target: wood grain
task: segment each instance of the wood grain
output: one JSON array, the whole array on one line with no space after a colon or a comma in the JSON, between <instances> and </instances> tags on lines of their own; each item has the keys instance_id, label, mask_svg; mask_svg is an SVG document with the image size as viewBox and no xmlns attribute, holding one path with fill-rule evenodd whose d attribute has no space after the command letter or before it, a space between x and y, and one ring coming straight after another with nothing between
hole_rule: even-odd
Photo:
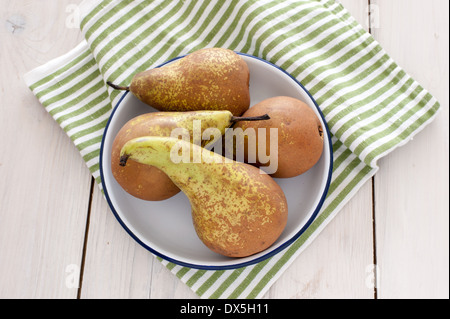
<instances>
[{"instance_id":1,"label":"wood grain","mask_svg":"<svg viewBox=\"0 0 450 319\"><path fill-rule=\"evenodd\" d=\"M375 179L376 231L380 286L378 290L379 298L448 298L449 294L449 177L449 99L448 95L449 79L449 19L448 12L449 2L444 0L425 1L415 0L378 0L374 2L379 8L380 26L374 30L375 37L393 58L398 63L441 102L442 111L432 124L426 128L411 141L380 161L380 169Z\"/></svg>"},{"instance_id":2,"label":"wood grain","mask_svg":"<svg viewBox=\"0 0 450 319\"><path fill-rule=\"evenodd\" d=\"M72 1L10 1L0 0L0 70L0 122L1 132L0 147L2 154L0 161L0 192L1 196L0 213L0 297L17 298L76 298L77 288L68 288L66 281L75 272L81 261L91 178L76 148L54 120L44 109L26 86L22 77L24 73L65 52L82 39L78 30L65 28L65 6Z\"/></svg>"}]
</instances>

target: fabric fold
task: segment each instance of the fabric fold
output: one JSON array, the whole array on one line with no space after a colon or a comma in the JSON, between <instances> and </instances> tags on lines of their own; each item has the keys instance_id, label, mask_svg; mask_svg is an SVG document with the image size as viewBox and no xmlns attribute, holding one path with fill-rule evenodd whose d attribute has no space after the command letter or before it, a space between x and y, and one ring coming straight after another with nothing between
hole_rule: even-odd
<instances>
[{"instance_id":1,"label":"fabric fold","mask_svg":"<svg viewBox=\"0 0 450 319\"><path fill-rule=\"evenodd\" d=\"M439 108L438 101L397 65L380 46L349 14L340 4L332 0L295 0L285 1L267 0L199 1L144 1L99 0L83 2L81 28L85 41L67 54L28 73L24 78L27 84L43 105L73 141L100 187L99 154L102 137L108 119L121 94L104 85L107 80L127 86L136 72L155 67L170 59L206 47L223 47L262 58L284 69L301 82L317 102L325 116L332 134L334 161L333 176L328 195L318 217L301 237L289 247L275 256L259 264L240 269L223 271L205 271L186 268L160 260L165 266L202 298L259 298L332 219L365 182L376 173L378 159L405 143L433 120Z\"/></svg>"}]
</instances>

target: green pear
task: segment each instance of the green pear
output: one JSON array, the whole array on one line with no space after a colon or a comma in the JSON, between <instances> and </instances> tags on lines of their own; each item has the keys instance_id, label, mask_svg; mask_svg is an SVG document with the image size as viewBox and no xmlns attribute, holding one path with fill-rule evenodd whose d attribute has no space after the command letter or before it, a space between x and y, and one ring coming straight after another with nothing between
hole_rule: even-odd
<instances>
[{"instance_id":1,"label":"green pear","mask_svg":"<svg viewBox=\"0 0 450 319\"><path fill-rule=\"evenodd\" d=\"M170 136L177 129L181 129L180 132L186 134L191 141L203 146L211 145L224 134L226 129L235 123L244 120L249 121L270 119L267 115L248 118L241 118L233 116L231 112L227 111L195 111L191 112L161 112L149 113L137 116L126 123L120 130L116 136L112 146L111 161L112 173L115 179L124 190L135 197L149 201L159 201L168 199L180 192L180 189L169 179L165 173L155 167L141 164L131 159L125 167L119 166L119 155L122 148L125 143L130 140L142 136ZM204 140L202 135L209 128L214 128L217 135L208 135Z\"/></svg>"},{"instance_id":2,"label":"green pear","mask_svg":"<svg viewBox=\"0 0 450 319\"><path fill-rule=\"evenodd\" d=\"M125 165L130 159L143 164L155 166L165 172L170 178L186 195L190 200L193 222L196 233L206 246L213 251L228 257L246 257L262 251L271 246L280 236L286 225L288 213L287 201L281 188L272 178L259 169L247 164L233 161L186 141L168 137L153 137L147 136L134 139L127 142L122 149L120 155L121 165ZM180 161L180 150L188 149L188 154ZM194 161L198 154L202 154L199 162Z\"/></svg>"},{"instance_id":3,"label":"green pear","mask_svg":"<svg viewBox=\"0 0 450 319\"><path fill-rule=\"evenodd\" d=\"M135 75L129 87L120 86L107 82L111 87L121 90L129 90L142 101L160 111L184 111L207 110L230 110L236 117L241 115L250 107L249 78L249 70L245 61L237 54L231 50L219 48L206 48L194 52L170 64L157 68L141 72Z\"/></svg>"}]
</instances>

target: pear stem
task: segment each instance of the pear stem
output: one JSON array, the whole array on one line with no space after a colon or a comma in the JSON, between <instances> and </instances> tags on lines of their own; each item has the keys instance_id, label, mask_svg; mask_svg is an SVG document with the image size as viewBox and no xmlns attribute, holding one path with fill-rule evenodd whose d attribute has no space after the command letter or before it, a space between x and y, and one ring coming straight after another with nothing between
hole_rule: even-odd
<instances>
[{"instance_id":1,"label":"pear stem","mask_svg":"<svg viewBox=\"0 0 450 319\"><path fill-rule=\"evenodd\" d=\"M129 91L130 89L130 87L119 86L112 83L113 82L108 81L107 84L111 87L117 90L124 90Z\"/></svg>"},{"instance_id":2,"label":"pear stem","mask_svg":"<svg viewBox=\"0 0 450 319\"><path fill-rule=\"evenodd\" d=\"M262 116L252 117L238 117L232 116L231 121L231 122L236 123L234 122L245 121L255 121L270 120L270 118L268 114L266 114Z\"/></svg>"}]
</instances>

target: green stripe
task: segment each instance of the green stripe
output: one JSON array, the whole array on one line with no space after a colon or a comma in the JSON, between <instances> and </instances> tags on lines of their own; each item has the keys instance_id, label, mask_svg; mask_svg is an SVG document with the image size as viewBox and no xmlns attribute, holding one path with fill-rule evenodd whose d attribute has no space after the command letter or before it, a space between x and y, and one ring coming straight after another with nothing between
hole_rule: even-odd
<instances>
[{"instance_id":1,"label":"green stripe","mask_svg":"<svg viewBox=\"0 0 450 319\"><path fill-rule=\"evenodd\" d=\"M106 28L95 38L90 41L90 45L91 51L96 50L97 46L105 39L114 31L119 28L125 23L131 19L135 19L133 17L147 8L141 4L136 6L126 13L121 15L119 19L114 19L114 22ZM114 43L112 40L109 44L115 43L119 43L121 39L122 39L129 35L128 33L122 32L119 34L114 36ZM145 14L144 16L132 24L132 26L137 25L141 20L141 24L149 18ZM91 33L94 31L90 28L87 32ZM155 8L156 10L160 8ZM102 24L106 22L102 22Z\"/></svg>"},{"instance_id":2,"label":"green stripe","mask_svg":"<svg viewBox=\"0 0 450 319\"><path fill-rule=\"evenodd\" d=\"M99 174L100 167L98 163L90 167L89 168L90 172L93 174ZM100 176L95 179L98 184L101 184L101 178Z\"/></svg>"},{"instance_id":3,"label":"green stripe","mask_svg":"<svg viewBox=\"0 0 450 319\"><path fill-rule=\"evenodd\" d=\"M102 104L105 105L105 101L108 97L107 93L103 93L83 106L83 107L78 108L69 114L56 118L56 121L60 124L64 122L66 122L70 120L76 116L82 115L86 113L87 114L82 117L86 118L87 116L91 121L96 119L97 118L92 115L96 113L94 113L88 114L87 113L99 108ZM111 108L109 102L106 106L107 108Z\"/></svg>"},{"instance_id":4,"label":"green stripe","mask_svg":"<svg viewBox=\"0 0 450 319\"><path fill-rule=\"evenodd\" d=\"M345 148L343 152L337 157L333 163L333 174L337 174L336 173L342 164L346 163L349 158L351 157L352 153L349 149ZM330 186L328 193L330 195L334 192L337 186L340 184L336 182L336 178L337 177L333 176L333 180L331 181Z\"/></svg>"},{"instance_id":5,"label":"green stripe","mask_svg":"<svg viewBox=\"0 0 450 319\"><path fill-rule=\"evenodd\" d=\"M267 57L267 54L281 43L287 39L294 39L290 43L277 53L271 57L271 61L277 61L286 53L304 43L310 42L331 28L335 25L335 21L333 20L327 22L307 34L304 33L305 30L320 22L326 18L330 17L330 12L324 11L308 21L285 33L284 33L279 37L273 40L263 49L262 54L263 57ZM314 47L306 49L297 54L299 57L309 53L318 49L325 45L339 35L334 33L329 35L323 40L314 44ZM282 67L286 69L290 65L287 61ZM344 28L341 28L341 32L348 31ZM268 37L270 34L270 30L266 31ZM302 38L298 38L300 34ZM260 51L259 47L256 48Z\"/></svg>"},{"instance_id":6,"label":"green stripe","mask_svg":"<svg viewBox=\"0 0 450 319\"><path fill-rule=\"evenodd\" d=\"M261 6L257 7L254 11L251 11L243 21L242 24L242 28L241 26L240 31L238 34L234 39L234 40L228 47L228 48L233 49L237 48L237 46L243 38L247 27L255 18L257 16L263 13L268 11L274 6L280 4L276 2L273 2L265 6ZM231 31L228 36L231 35ZM242 21L242 19L239 20Z\"/></svg>"},{"instance_id":7,"label":"green stripe","mask_svg":"<svg viewBox=\"0 0 450 319\"><path fill-rule=\"evenodd\" d=\"M294 55L280 66L284 69L287 69L296 62L301 59L303 55L309 54L318 50L322 48L339 35L349 31L347 27L343 27L329 35L323 40L314 45L299 52ZM327 55L331 56L335 54L345 47L361 37L364 33L356 33L348 37L334 47L326 51L322 57L323 58ZM300 43L298 42L289 45L279 52L272 57L272 61L276 61L286 54L290 49L296 52L295 48L302 43L310 41L320 34L319 31L315 31L310 34L304 39L302 39ZM308 66L313 64L314 61L318 61L318 58L312 59L312 61L307 63ZM290 73L295 76L298 71L297 69ZM322 30L326 27L330 26L321 26Z\"/></svg>"},{"instance_id":8,"label":"green stripe","mask_svg":"<svg viewBox=\"0 0 450 319\"><path fill-rule=\"evenodd\" d=\"M350 150L346 149L342 154L339 159L341 163L335 163L338 165L333 165L333 178L330 184L327 196L333 195L336 190L340 187L342 183L348 176L352 171L352 169L358 165L362 161L358 157L354 158L354 154ZM346 165L350 159L352 164L356 164L352 167L348 165L342 170L340 174L336 176L338 169L342 164Z\"/></svg>"},{"instance_id":9,"label":"green stripe","mask_svg":"<svg viewBox=\"0 0 450 319\"><path fill-rule=\"evenodd\" d=\"M215 25L214 18L220 9L224 4L224 2L218 2L208 15L205 20L195 33L194 33L180 44L171 54L173 56L179 56L182 52L185 47L195 38L200 39L200 35L206 30L211 30L210 24ZM190 23L194 22L194 24L190 25L182 31L182 33L178 36L181 37L189 32L186 31L196 28L197 22L201 21L199 15L204 10L199 10L199 14L195 16ZM204 3L207 4L207 2ZM150 65L147 66L150 67Z\"/></svg>"},{"instance_id":10,"label":"green stripe","mask_svg":"<svg viewBox=\"0 0 450 319\"><path fill-rule=\"evenodd\" d=\"M267 58L268 53L276 47L283 41L291 37L294 43L294 39L298 38L299 34L304 31L305 27L309 27L314 24L303 23L303 24L296 27L288 31L283 33L278 37L274 39L263 48L262 49L261 55L263 58ZM255 48L255 52L260 52L262 43L270 36L272 35L272 30L268 29L261 36L258 40ZM275 29L281 29L291 24L297 22L295 21L293 22L289 20L285 21L282 21L275 25ZM301 11L297 16L301 17L319 9L320 7L312 7ZM327 15L323 13L315 16L309 22L319 23L322 19L327 17ZM273 61L279 59L276 57L272 57L271 60ZM277 53L280 54L280 52Z\"/></svg>"},{"instance_id":11,"label":"green stripe","mask_svg":"<svg viewBox=\"0 0 450 319\"><path fill-rule=\"evenodd\" d=\"M180 280L190 269L190 268L184 267L180 269L176 274L176 275Z\"/></svg>"},{"instance_id":12,"label":"green stripe","mask_svg":"<svg viewBox=\"0 0 450 319\"><path fill-rule=\"evenodd\" d=\"M220 47L224 47L225 42L227 42L227 41L234 30L238 27L243 15L252 4L254 4L254 0L252 1L245 1L238 11L235 15L234 18L227 29L222 32L221 31L222 35L213 46ZM232 46L228 48L232 49Z\"/></svg>"},{"instance_id":13,"label":"green stripe","mask_svg":"<svg viewBox=\"0 0 450 319\"><path fill-rule=\"evenodd\" d=\"M171 3L166 1L160 6L156 7L141 18L131 25L126 29L122 31L117 35L115 35L115 41L109 41L102 46L100 50L96 56L99 61L103 60L105 54L114 50L115 45L116 46L138 29L152 17L167 7ZM156 25L160 24L160 20L156 21L147 28L145 32L141 32L136 38L131 41L122 49L117 51L117 55L119 56L126 53L128 51L133 49L133 45L137 42L143 41L147 35L147 32L152 32ZM95 39L91 48L96 49L98 44L105 39L108 35L117 30L114 26L106 28L105 32ZM123 18L130 19L132 16L128 15ZM115 63L109 61L105 63ZM120 27L120 24L115 27Z\"/></svg>"},{"instance_id":14,"label":"green stripe","mask_svg":"<svg viewBox=\"0 0 450 319\"><path fill-rule=\"evenodd\" d=\"M301 39L297 39L293 41L277 53L271 57L271 61L277 61L288 52L296 48L303 43L309 42L313 40L321 34L333 26L332 20L329 22L323 25L311 32L307 34L301 33L306 29L319 22L323 19L329 16L329 12L321 12L319 15L308 21L300 25L293 30L289 32L290 36L301 34ZM317 50L321 46L319 44L326 45L326 41L322 41L316 45L312 46L298 53L294 57L282 64L281 68L286 69L296 61L304 55ZM279 43L273 43L274 46ZM283 38L284 41L287 38ZM280 40L277 42L281 42Z\"/></svg>"},{"instance_id":15,"label":"green stripe","mask_svg":"<svg viewBox=\"0 0 450 319\"><path fill-rule=\"evenodd\" d=\"M344 63L356 54L355 50L350 50L341 57L332 59L335 56L340 52L355 42L361 38L361 35L353 34L332 48L326 51L320 55L314 58L310 58L307 62L299 64L294 70L290 72L293 76L297 77L309 67L318 63L323 63L326 61L330 61L328 64L309 72L309 77L307 74L305 78L299 78L302 84L310 91L315 88L309 85L310 81L317 77L324 72L332 68ZM300 56L312 53L316 50L322 48L332 41L336 38L347 32L346 28L342 28L329 35L313 47L304 49L282 65L287 68L293 65L293 61L301 57ZM366 56L357 61L352 63L346 70L341 70L333 76L342 76L347 71L357 67L359 62L361 66L365 62L364 58L368 56L367 54ZM364 42L358 46L358 49L363 50L372 42ZM328 83L326 79L321 80L321 84Z\"/></svg>"},{"instance_id":16,"label":"green stripe","mask_svg":"<svg viewBox=\"0 0 450 319\"><path fill-rule=\"evenodd\" d=\"M104 130L108 121L108 119L105 120L91 127L85 129L70 136L70 138L74 141L87 135L98 131L103 129Z\"/></svg>"},{"instance_id":17,"label":"green stripe","mask_svg":"<svg viewBox=\"0 0 450 319\"><path fill-rule=\"evenodd\" d=\"M104 115L110 111L111 111L111 108L109 104L101 108L92 114L86 117L76 121L72 122L65 127L64 126L64 130L67 132L74 128L87 123L94 119L98 118L103 115Z\"/></svg>"},{"instance_id":18,"label":"green stripe","mask_svg":"<svg viewBox=\"0 0 450 319\"><path fill-rule=\"evenodd\" d=\"M214 271L213 275L211 276L197 289L196 293L198 296L202 296L220 277L224 274L224 271Z\"/></svg>"},{"instance_id":19,"label":"green stripe","mask_svg":"<svg viewBox=\"0 0 450 319\"><path fill-rule=\"evenodd\" d=\"M418 86L409 96L405 98L399 103L395 106L391 108L388 112L381 117L375 120L368 125L363 128L359 128L346 139L345 144L350 145L360 136L366 132L377 127L386 123L390 122L392 117L393 117L399 112L405 109L408 103L409 103L417 96L424 91L422 87ZM372 135L364 140L361 144L356 147L354 151L356 154L360 154L366 148L378 140L391 132L391 130L385 130L383 134L379 133L375 135ZM392 130L398 129L401 123L394 122L392 126Z\"/></svg>"},{"instance_id":20,"label":"green stripe","mask_svg":"<svg viewBox=\"0 0 450 319\"><path fill-rule=\"evenodd\" d=\"M330 132L330 134L332 138L332 143L333 153L334 153L344 144L339 140Z\"/></svg>"},{"instance_id":21,"label":"green stripe","mask_svg":"<svg viewBox=\"0 0 450 319\"><path fill-rule=\"evenodd\" d=\"M104 24L117 15L119 11L131 4L127 1L120 1L119 3L115 5L110 7L108 11L106 11L106 7L102 9L102 14L101 19L99 19L94 23L92 25L89 29L84 32L86 40L90 40L89 39L94 32Z\"/></svg>"},{"instance_id":22,"label":"green stripe","mask_svg":"<svg viewBox=\"0 0 450 319\"><path fill-rule=\"evenodd\" d=\"M46 95L66 85L72 81L83 75L88 71L96 66L95 59L91 59L90 61L76 69L70 71L70 74L67 74L67 76L60 80L59 80L48 88L39 90L35 95L40 99L44 99L45 95ZM98 70L94 69L91 74L94 73L99 75ZM88 80L80 80L80 82L86 81ZM54 103L53 101L49 103Z\"/></svg>"},{"instance_id":23,"label":"green stripe","mask_svg":"<svg viewBox=\"0 0 450 319\"><path fill-rule=\"evenodd\" d=\"M364 93L366 89L381 81L397 67L396 63L391 63L388 68L384 67L384 61L386 63L388 58L385 54L384 58L373 62L373 64L363 70L358 74L355 74L353 78L344 82L338 84L325 94L320 97L320 101L325 101L335 93L347 87L351 87L361 83L365 83L364 80L381 68L385 68L377 78L371 80L371 82L367 83L363 86L341 97L341 102L345 99L349 99L357 95ZM315 94L324 88L329 82L342 78L342 73L340 74L332 74L315 85L311 88L310 92L315 92L311 94ZM350 65L345 69L343 74L350 74L354 72L363 65L369 62L372 57L371 54L367 54L356 62ZM334 108L327 107L327 112Z\"/></svg>"},{"instance_id":24,"label":"green stripe","mask_svg":"<svg viewBox=\"0 0 450 319\"><path fill-rule=\"evenodd\" d=\"M368 40L363 42L356 46L340 57L331 61L330 63L318 67L312 72L307 75L301 79L301 83L306 87L309 87L309 83L315 79L320 75L326 71L336 69L355 56L356 52L364 51L368 46L375 41L371 38ZM310 66L330 59L331 57L336 55L343 50L348 48L351 43L355 42L362 37L356 36L351 36L354 42L349 42L347 46L338 46L331 49L327 51L315 58L311 59L307 66L299 66L291 72L294 74L299 74L303 72L306 68ZM370 55L374 56L381 50L381 46L377 46L368 52L363 56L359 59L350 65L351 68L356 69L355 66L363 64L366 58L370 57ZM336 73L340 74L344 74L343 70L340 70Z\"/></svg>"},{"instance_id":25,"label":"green stripe","mask_svg":"<svg viewBox=\"0 0 450 319\"><path fill-rule=\"evenodd\" d=\"M235 290L230 294L229 299L234 299L238 298L254 279L264 267L266 265L270 262L271 258L269 258L255 265L248 275L247 276L245 280L241 282L241 284L237 286Z\"/></svg>"},{"instance_id":26,"label":"green stripe","mask_svg":"<svg viewBox=\"0 0 450 319\"><path fill-rule=\"evenodd\" d=\"M92 82L100 77L98 70L93 70L92 73L88 73L85 77L81 79L74 85L70 87L58 94L46 100L42 98L40 98L44 106L47 107L52 104L54 104L70 96L70 94L74 94L79 91L83 93L82 89L89 85ZM75 75L75 78L85 75L83 72L79 74ZM70 77L69 80L74 78Z\"/></svg>"},{"instance_id":27,"label":"green stripe","mask_svg":"<svg viewBox=\"0 0 450 319\"><path fill-rule=\"evenodd\" d=\"M336 135L341 136L350 127L357 127L358 122L362 121L373 116L377 113L384 109L384 107L391 103L402 94L404 94L413 83L414 82L410 79L399 89L394 91L390 96L386 97L383 101L377 102L377 105L368 109L364 112L358 114L353 117L348 119L343 126L336 131ZM403 71L399 71L391 82L386 81L385 85L366 98L352 104L352 108L346 108L342 110L330 119L328 121L329 124L334 127L336 123L344 117L361 108L365 109L368 104L380 98L380 96L384 94L391 89L393 85L396 85L407 76Z\"/></svg>"},{"instance_id":28,"label":"green stripe","mask_svg":"<svg viewBox=\"0 0 450 319\"><path fill-rule=\"evenodd\" d=\"M316 100L318 103L322 104L329 99L339 91L348 87L357 88L343 95L340 95L333 103L322 110L325 115L328 115L330 111L350 99L357 96L364 94L366 91L380 82L385 78L387 72L392 72L396 67L395 63L392 63L390 66L369 82L362 81L366 79L373 73L374 73L382 67L379 63L375 63L366 69L362 70L359 74L355 74L353 78L347 81L336 84L331 90L329 90ZM313 94L317 93L316 91L323 87L325 82L320 82L322 83L317 84ZM365 83L363 86L356 87L356 86L361 83ZM329 125L330 129L333 127Z\"/></svg>"},{"instance_id":29,"label":"green stripe","mask_svg":"<svg viewBox=\"0 0 450 319\"><path fill-rule=\"evenodd\" d=\"M224 5L226 2L227 8L226 10L220 18L216 24L215 22L211 29L211 25L210 27L210 32L209 33L204 40L205 44L209 44L213 39L215 35L219 33L219 32L222 27L230 17L237 4L240 2L236 1L224 2ZM195 51L200 49L204 47L203 43L201 43L194 47L192 51Z\"/></svg>"},{"instance_id":30,"label":"green stripe","mask_svg":"<svg viewBox=\"0 0 450 319\"><path fill-rule=\"evenodd\" d=\"M405 129L403 131L400 125L416 115L432 98L431 94L427 94L420 102L410 109L391 125L383 131L376 134L372 135L365 140L370 144L376 140L380 139L393 133L398 132L396 136L389 141L379 146L368 154L365 159L365 162L370 164L378 155L394 147L408 137L412 133L417 130L420 126L434 115L439 107L439 104L436 104L422 116ZM362 148L360 144L356 149L358 151Z\"/></svg>"},{"instance_id":31,"label":"green stripe","mask_svg":"<svg viewBox=\"0 0 450 319\"><path fill-rule=\"evenodd\" d=\"M113 90L110 94L110 97L111 101L115 101L115 100L119 95L120 97L124 94L126 94L126 92L121 91L117 90ZM115 107L116 105L117 104L112 105Z\"/></svg>"},{"instance_id":32,"label":"green stripe","mask_svg":"<svg viewBox=\"0 0 450 319\"><path fill-rule=\"evenodd\" d=\"M312 7L301 10L294 15L291 16L291 19L282 20L275 25L264 32L255 40L254 37L258 30L264 26L267 25L268 21L276 21L277 17L293 10L298 7L298 4L294 3L286 7L280 9L268 15L265 19L260 21L250 30L247 42L243 49L243 52L249 52L252 42L255 42L255 48L252 53L256 55L260 50L261 45L267 38L273 34L273 30L286 27L293 23L292 19L296 16L301 17L310 13L321 7L318 6ZM271 46L276 40L274 40L267 46ZM266 53L263 52L262 57L266 56ZM287 37L283 34L283 40Z\"/></svg>"},{"instance_id":33,"label":"green stripe","mask_svg":"<svg viewBox=\"0 0 450 319\"><path fill-rule=\"evenodd\" d=\"M102 91L105 92L99 96L104 99L108 97L105 87L104 83L105 82L101 81L96 84L87 90L82 92L80 95L76 96L71 100L67 102L60 106L50 110L49 112L51 115L59 120L62 118L69 118L77 115L84 112L89 109L97 103L102 101L98 101L98 97L90 102L78 108L62 117L58 118L57 115L62 112L66 111L73 107L73 106L86 99L95 93ZM66 95L69 96L71 92L67 92Z\"/></svg>"},{"instance_id":34,"label":"green stripe","mask_svg":"<svg viewBox=\"0 0 450 319\"><path fill-rule=\"evenodd\" d=\"M100 155L100 149L97 149L83 156L83 159L86 163L95 158L97 158L98 159Z\"/></svg>"},{"instance_id":35,"label":"green stripe","mask_svg":"<svg viewBox=\"0 0 450 319\"><path fill-rule=\"evenodd\" d=\"M97 60L101 61L103 65L101 69L102 74L104 74L120 59L124 58L128 52L134 52L134 54L125 61L121 62L123 66L115 71L109 76L109 80L113 81L128 68L132 67L134 62L141 58L144 54L144 52L148 52L153 46L161 41L163 37L184 21L192 10L195 4L191 3L184 11L180 17L180 20L174 21L160 34L156 37L147 45L140 50L131 50L135 47L136 43L142 43L146 37L150 35L155 30L151 29L148 29L142 33L141 37L138 37L136 40L129 43L115 54L112 58L107 61L103 62L101 57L97 57ZM177 5L159 21L163 24L176 14L181 9L180 5ZM153 64L158 58L155 54L148 63ZM136 69L134 73L148 69L141 66ZM165 52L161 48L156 55L160 56ZM130 76L127 82L131 80Z\"/></svg>"},{"instance_id":36,"label":"green stripe","mask_svg":"<svg viewBox=\"0 0 450 319\"><path fill-rule=\"evenodd\" d=\"M189 24L192 20L186 20L191 13L194 8L195 7L191 4L187 10L180 16L180 20L172 23L168 29L166 29L169 34L177 26L184 23L184 22L188 22L188 26L177 33L173 33L171 37L168 41L164 43L162 47L153 57L157 59L161 58L165 53L169 51L176 39L181 37L188 32ZM206 8L209 2L204 2L198 10L198 11L194 16L193 21L198 20L201 14ZM140 69L145 70L149 69L153 63L152 61L148 61L143 63ZM171 52L169 59L173 58L178 56L176 52ZM164 33L157 37L158 41L161 41L165 35ZM152 44L144 48L149 50ZM179 50L180 46L175 47ZM130 76L129 79L130 81L132 76Z\"/></svg>"},{"instance_id":37,"label":"green stripe","mask_svg":"<svg viewBox=\"0 0 450 319\"><path fill-rule=\"evenodd\" d=\"M352 35L347 37L341 42L317 57L308 59L308 63L301 64L289 73L296 77L305 71L307 67L314 65L317 63L325 61L326 59L330 59L336 55L347 46L355 42L361 38L361 36L357 34ZM348 29L344 27L344 28L339 29L332 33L312 47L307 48L303 50L298 54L305 55L313 53L319 49L324 47L336 38L348 32ZM341 59L333 59L331 64L336 63L337 60L340 60L340 63L343 63L349 59L354 55L355 51L346 53ZM309 73L311 76L316 77L324 71L328 69L328 66L323 68L319 68ZM287 68L294 64L290 61L293 61L297 57L293 57L287 62L283 64ZM306 86L310 83L307 80L301 79L302 84Z\"/></svg>"},{"instance_id":38,"label":"green stripe","mask_svg":"<svg viewBox=\"0 0 450 319\"><path fill-rule=\"evenodd\" d=\"M84 50L79 56L75 57L72 61L60 68L59 68L55 71L42 79L33 84L29 86L32 91L34 91L39 87L47 83L52 81L62 75L70 69L72 68L89 56L91 56L91 51L88 49ZM95 61L92 57L92 60L90 60L95 62ZM91 62L86 62L89 63Z\"/></svg>"},{"instance_id":39,"label":"green stripe","mask_svg":"<svg viewBox=\"0 0 450 319\"><path fill-rule=\"evenodd\" d=\"M210 299L217 299L222 296L222 295L227 288L231 286L234 282L245 269L246 268L239 268L235 270L228 276L228 277L215 291L210 297Z\"/></svg>"},{"instance_id":40,"label":"green stripe","mask_svg":"<svg viewBox=\"0 0 450 319\"><path fill-rule=\"evenodd\" d=\"M322 0L319 0L323 7L324 5L324 7L329 9L337 5L341 5L338 3L334 0L330 0L326 1Z\"/></svg>"},{"instance_id":41,"label":"green stripe","mask_svg":"<svg viewBox=\"0 0 450 319\"><path fill-rule=\"evenodd\" d=\"M105 7L114 1L112 0L106 0L102 1L86 15L87 16L83 18L80 24L80 29L83 30L85 25L97 14Z\"/></svg>"},{"instance_id":42,"label":"green stripe","mask_svg":"<svg viewBox=\"0 0 450 319\"><path fill-rule=\"evenodd\" d=\"M423 115L416 121L405 130L391 140L381 145L366 156L366 162L371 162L381 154L391 149L408 138L414 133L425 123L431 119L437 112L440 107L440 105L437 101L430 110Z\"/></svg>"},{"instance_id":43,"label":"green stripe","mask_svg":"<svg viewBox=\"0 0 450 319\"><path fill-rule=\"evenodd\" d=\"M363 80L364 80L381 67L382 67L387 60L387 56L385 54L384 58L375 61L369 66L363 70L361 70L359 74L355 74L351 79L340 83L333 87L333 90L329 90L326 94L323 94L320 98L321 101L327 100L329 98L335 93L347 87L351 87L357 84L364 83ZM332 74L323 79L309 90L313 94L317 94L321 90L329 83L343 77L343 75L352 74L359 68L370 61L373 57L372 53L378 50L374 48L374 50L360 58L359 60L346 67L342 72L336 74ZM343 97L341 97L341 100L348 99L362 93L362 88L357 88L359 89L354 90ZM392 63L388 70L392 71L395 69L396 65ZM331 111L329 107L327 107L327 111Z\"/></svg>"},{"instance_id":44,"label":"green stripe","mask_svg":"<svg viewBox=\"0 0 450 319\"><path fill-rule=\"evenodd\" d=\"M177 266L177 265L171 262L169 262L166 266L167 269L171 270Z\"/></svg>"},{"instance_id":45,"label":"green stripe","mask_svg":"<svg viewBox=\"0 0 450 319\"><path fill-rule=\"evenodd\" d=\"M97 165L96 164L97 168L94 168L94 167L89 170L93 173L93 174L98 173L99 169L99 166ZM96 178L95 179L96 183L99 185L101 185L101 178L100 176ZM102 193L104 196L104 192L102 188Z\"/></svg>"},{"instance_id":46,"label":"green stripe","mask_svg":"<svg viewBox=\"0 0 450 319\"><path fill-rule=\"evenodd\" d=\"M94 138L93 138L89 140L79 144L77 144L77 148L81 151L87 148L88 147L101 142L103 136L99 136Z\"/></svg>"},{"instance_id":47,"label":"green stripe","mask_svg":"<svg viewBox=\"0 0 450 319\"><path fill-rule=\"evenodd\" d=\"M382 116L373 120L371 123L369 123L363 127L357 128L352 134L347 137L345 143L350 146L357 138L366 132L390 120L390 118L402 109L411 99L419 94L422 89L421 87L417 87L415 91L409 96L399 103L388 112ZM409 79L403 87L401 91L398 91L394 94L389 97L384 101L380 103L380 105L386 107L402 94L413 84L413 80ZM356 123L360 120L364 119L373 115L382 110L383 108L380 107L378 110L374 109L370 109L363 113L359 120L358 118L350 120L349 123ZM370 140L366 140L358 148L358 154L360 154L364 148L368 147L371 144ZM343 132L347 129L339 129Z\"/></svg>"},{"instance_id":48,"label":"green stripe","mask_svg":"<svg viewBox=\"0 0 450 319\"><path fill-rule=\"evenodd\" d=\"M206 270L197 270L186 283L186 285L192 288L192 287L206 272Z\"/></svg>"}]
</instances>

